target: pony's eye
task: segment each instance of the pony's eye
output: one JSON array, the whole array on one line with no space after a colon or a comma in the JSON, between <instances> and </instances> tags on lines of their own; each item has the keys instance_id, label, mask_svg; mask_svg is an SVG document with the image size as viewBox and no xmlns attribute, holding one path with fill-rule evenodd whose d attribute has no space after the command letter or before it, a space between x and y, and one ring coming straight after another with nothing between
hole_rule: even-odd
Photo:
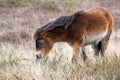
<instances>
[{"instance_id":1,"label":"pony's eye","mask_svg":"<svg viewBox=\"0 0 120 80\"><path fill-rule=\"evenodd\" d=\"M44 42L44 40L37 40L36 42L39 44L43 44Z\"/></svg>"},{"instance_id":2,"label":"pony's eye","mask_svg":"<svg viewBox=\"0 0 120 80\"><path fill-rule=\"evenodd\" d=\"M43 40L37 40L37 43L42 43Z\"/></svg>"},{"instance_id":3,"label":"pony's eye","mask_svg":"<svg viewBox=\"0 0 120 80\"><path fill-rule=\"evenodd\" d=\"M44 43L44 40L36 40L36 47L43 47Z\"/></svg>"}]
</instances>

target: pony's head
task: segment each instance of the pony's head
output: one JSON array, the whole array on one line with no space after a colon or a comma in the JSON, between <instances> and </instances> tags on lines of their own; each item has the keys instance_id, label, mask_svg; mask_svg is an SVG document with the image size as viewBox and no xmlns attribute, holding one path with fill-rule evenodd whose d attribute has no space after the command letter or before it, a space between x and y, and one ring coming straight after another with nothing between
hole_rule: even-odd
<instances>
[{"instance_id":1,"label":"pony's head","mask_svg":"<svg viewBox=\"0 0 120 80\"><path fill-rule=\"evenodd\" d=\"M46 54L47 55L52 47L52 45L53 45L51 40L48 36L47 38L47 34L43 31L41 29L37 29L34 35L34 40L36 48L36 58L39 59L43 58Z\"/></svg>"}]
</instances>

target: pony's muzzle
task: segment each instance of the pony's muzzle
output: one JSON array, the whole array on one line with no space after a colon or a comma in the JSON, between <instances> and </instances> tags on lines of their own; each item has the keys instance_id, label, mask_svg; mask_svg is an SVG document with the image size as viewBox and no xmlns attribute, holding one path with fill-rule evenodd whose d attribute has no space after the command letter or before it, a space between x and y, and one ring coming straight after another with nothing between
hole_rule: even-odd
<instances>
[{"instance_id":1,"label":"pony's muzzle","mask_svg":"<svg viewBox=\"0 0 120 80\"><path fill-rule=\"evenodd\" d=\"M42 59L44 56L44 54L42 53L38 54L36 54L36 58L38 59Z\"/></svg>"}]
</instances>

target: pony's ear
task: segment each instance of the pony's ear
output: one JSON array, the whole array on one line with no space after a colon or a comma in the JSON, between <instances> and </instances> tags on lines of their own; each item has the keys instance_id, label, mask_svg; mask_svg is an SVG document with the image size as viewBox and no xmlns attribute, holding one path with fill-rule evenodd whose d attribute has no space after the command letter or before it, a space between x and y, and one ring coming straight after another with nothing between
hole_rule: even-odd
<instances>
[{"instance_id":1,"label":"pony's ear","mask_svg":"<svg viewBox=\"0 0 120 80\"><path fill-rule=\"evenodd\" d=\"M46 31L44 31L40 28L38 28L34 34L34 39L36 39L41 36L42 37L47 37L47 35L48 35Z\"/></svg>"},{"instance_id":2,"label":"pony's ear","mask_svg":"<svg viewBox=\"0 0 120 80\"><path fill-rule=\"evenodd\" d=\"M41 29L39 28L38 27L37 32L41 32Z\"/></svg>"},{"instance_id":3,"label":"pony's ear","mask_svg":"<svg viewBox=\"0 0 120 80\"><path fill-rule=\"evenodd\" d=\"M34 32L33 39L36 40L40 35L40 29L39 28Z\"/></svg>"},{"instance_id":4,"label":"pony's ear","mask_svg":"<svg viewBox=\"0 0 120 80\"><path fill-rule=\"evenodd\" d=\"M37 34L41 35L43 31L39 28L38 28L36 32L37 32Z\"/></svg>"}]
</instances>

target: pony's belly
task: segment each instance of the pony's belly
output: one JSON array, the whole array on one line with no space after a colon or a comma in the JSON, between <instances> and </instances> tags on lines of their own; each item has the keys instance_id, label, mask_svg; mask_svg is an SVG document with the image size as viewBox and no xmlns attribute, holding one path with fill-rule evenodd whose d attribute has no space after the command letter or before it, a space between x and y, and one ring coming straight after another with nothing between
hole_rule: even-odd
<instances>
[{"instance_id":1,"label":"pony's belly","mask_svg":"<svg viewBox=\"0 0 120 80\"><path fill-rule=\"evenodd\" d=\"M104 37L106 37L108 31L107 30L105 31L100 34L96 35L91 35L93 36L89 35L86 35L85 40L85 45L93 43L97 43L96 44L101 41Z\"/></svg>"}]
</instances>

